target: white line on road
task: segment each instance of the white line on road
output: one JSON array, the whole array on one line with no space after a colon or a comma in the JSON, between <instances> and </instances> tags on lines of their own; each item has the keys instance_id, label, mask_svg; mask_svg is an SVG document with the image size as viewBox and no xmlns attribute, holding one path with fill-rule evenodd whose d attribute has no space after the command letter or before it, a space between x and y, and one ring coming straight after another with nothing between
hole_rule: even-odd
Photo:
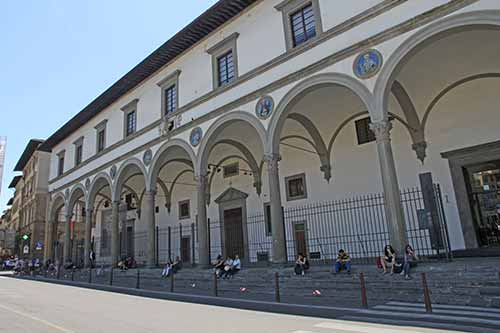
<instances>
[{"instance_id":1,"label":"white line on road","mask_svg":"<svg viewBox=\"0 0 500 333\"><path fill-rule=\"evenodd\" d=\"M62 327L45 320L32 316L29 314L16 310L12 309L12 308L1 305L0 304L0 308L11 312L24 317L44 324L45 325L58 330L59 331L67 333L75 333L74 331L66 329Z\"/></svg>"},{"instance_id":2,"label":"white line on road","mask_svg":"<svg viewBox=\"0 0 500 333\"><path fill-rule=\"evenodd\" d=\"M411 327L397 327L385 325L372 324L368 324L360 325L359 323L349 322L332 321L330 322L324 322L314 325L314 327L327 329L338 330L360 333L378 333L382 332L387 333L408 333L443 332L452 332L450 331L445 331L429 329L424 328L420 329Z\"/></svg>"}]
</instances>

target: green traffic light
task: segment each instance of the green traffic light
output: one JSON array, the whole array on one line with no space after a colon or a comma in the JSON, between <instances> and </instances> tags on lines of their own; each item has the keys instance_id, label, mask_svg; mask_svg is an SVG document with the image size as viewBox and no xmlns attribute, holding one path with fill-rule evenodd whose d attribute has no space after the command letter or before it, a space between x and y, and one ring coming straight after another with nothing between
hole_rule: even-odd
<instances>
[{"instance_id":1,"label":"green traffic light","mask_svg":"<svg viewBox=\"0 0 500 333\"><path fill-rule=\"evenodd\" d=\"M24 240L28 240L29 236L25 234L22 236L23 241Z\"/></svg>"}]
</instances>

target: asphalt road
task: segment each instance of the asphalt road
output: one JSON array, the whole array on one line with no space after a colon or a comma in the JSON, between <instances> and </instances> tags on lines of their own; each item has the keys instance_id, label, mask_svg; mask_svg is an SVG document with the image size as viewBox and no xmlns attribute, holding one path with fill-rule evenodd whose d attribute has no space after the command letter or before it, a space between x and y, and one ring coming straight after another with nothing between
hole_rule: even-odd
<instances>
[{"instance_id":1,"label":"asphalt road","mask_svg":"<svg viewBox=\"0 0 500 333\"><path fill-rule=\"evenodd\" d=\"M451 332L429 329L382 325L274 314L194 304L182 303L138 297L31 281L0 277L0 332L34 332L38 333L53 332L108 332L139 333L143 332L208 333L255 333L379 333L438 333Z\"/></svg>"}]
</instances>

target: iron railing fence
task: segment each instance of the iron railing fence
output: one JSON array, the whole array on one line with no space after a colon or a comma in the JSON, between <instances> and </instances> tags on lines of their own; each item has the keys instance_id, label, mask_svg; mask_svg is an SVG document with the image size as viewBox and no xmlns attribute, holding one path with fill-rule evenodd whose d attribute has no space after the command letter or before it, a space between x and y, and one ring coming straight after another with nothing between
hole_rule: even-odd
<instances>
[{"instance_id":1,"label":"iron railing fence","mask_svg":"<svg viewBox=\"0 0 500 333\"><path fill-rule=\"evenodd\" d=\"M294 262L298 253L306 254L310 260L328 262L335 259L340 248L348 252L353 260L364 263L373 262L373 258L382 255L384 246L389 243L388 222L385 215L385 199L382 193L344 199L312 203L283 208L287 254L288 262ZM435 185L432 197L435 202L434 215L425 204L424 193L420 188L410 188L401 191L401 199L409 244L415 249L421 259L450 256L450 248L440 186ZM212 262L220 255L225 256L237 254L247 263L268 263L272 257L272 226L264 212L246 216L246 221L225 228L223 220L215 219L208 219L210 258ZM156 251L156 263L161 266L169 260L181 259L186 265L199 263L198 242L198 231L196 223L185 223L172 226L157 228L155 233ZM132 237L120 238L120 256L133 256L139 266L146 264L146 256L148 237L146 231L135 231ZM97 265L110 264L110 239L95 237L93 244L97 257Z\"/></svg>"}]
</instances>

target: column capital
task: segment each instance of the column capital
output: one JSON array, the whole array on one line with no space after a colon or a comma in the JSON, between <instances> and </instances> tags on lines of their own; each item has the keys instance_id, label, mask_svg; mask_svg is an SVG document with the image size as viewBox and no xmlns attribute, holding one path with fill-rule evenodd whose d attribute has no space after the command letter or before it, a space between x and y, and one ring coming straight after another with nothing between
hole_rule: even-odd
<instances>
[{"instance_id":1,"label":"column capital","mask_svg":"<svg viewBox=\"0 0 500 333\"><path fill-rule=\"evenodd\" d=\"M380 121L378 122L370 123L370 130L374 132L377 142L390 142L390 133L393 127L392 123L389 121Z\"/></svg>"},{"instance_id":2,"label":"column capital","mask_svg":"<svg viewBox=\"0 0 500 333\"><path fill-rule=\"evenodd\" d=\"M195 182L199 185L202 184L206 184L208 177L206 174L198 174L200 175L195 175L194 178Z\"/></svg>"},{"instance_id":3,"label":"column capital","mask_svg":"<svg viewBox=\"0 0 500 333\"><path fill-rule=\"evenodd\" d=\"M264 154L263 161L267 163L278 163L280 160L281 162L281 156L280 154L272 153L266 153L268 154Z\"/></svg>"},{"instance_id":4,"label":"column capital","mask_svg":"<svg viewBox=\"0 0 500 333\"><path fill-rule=\"evenodd\" d=\"M156 189L147 190L144 192L144 196L155 196L157 193L157 189L155 188Z\"/></svg>"}]
</instances>

